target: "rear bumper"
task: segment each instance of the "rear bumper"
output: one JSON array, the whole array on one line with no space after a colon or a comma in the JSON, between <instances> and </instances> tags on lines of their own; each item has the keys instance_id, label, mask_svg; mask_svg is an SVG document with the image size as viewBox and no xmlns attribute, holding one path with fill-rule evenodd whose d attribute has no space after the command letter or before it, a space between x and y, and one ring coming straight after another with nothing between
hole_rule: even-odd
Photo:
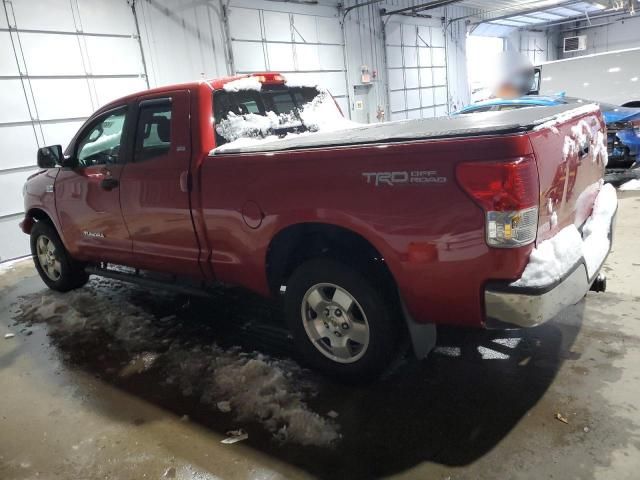
<instances>
[{"instance_id":1,"label":"rear bumper","mask_svg":"<svg viewBox=\"0 0 640 480\"><path fill-rule=\"evenodd\" d=\"M587 272L586 262L582 259L559 280L552 284L539 287L514 287L504 282L493 282L487 285L484 291L485 313L485 327L490 328L521 328L534 327L550 320L567 307L575 304L583 298L597 278L601 268L606 260L606 256L590 278ZM615 226L616 214L612 216L609 234L609 252L613 241L613 233Z\"/></svg>"}]
</instances>

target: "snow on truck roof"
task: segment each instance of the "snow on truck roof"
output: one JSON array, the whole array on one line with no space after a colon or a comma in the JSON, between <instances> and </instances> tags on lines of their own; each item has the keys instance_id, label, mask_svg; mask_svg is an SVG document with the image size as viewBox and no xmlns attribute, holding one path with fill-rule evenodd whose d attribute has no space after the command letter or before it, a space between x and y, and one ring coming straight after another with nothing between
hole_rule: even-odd
<instances>
[{"instance_id":1,"label":"snow on truck roof","mask_svg":"<svg viewBox=\"0 0 640 480\"><path fill-rule=\"evenodd\" d=\"M572 105L565 105L519 109L495 112L486 112L427 119L416 119L374 124L359 124L336 131L292 134L280 139L267 138L249 143L229 144L210 151L210 155L271 152L285 150L391 142L497 134L515 133L552 127L576 117L597 111L599 107L596 103L578 106Z\"/></svg>"}]
</instances>

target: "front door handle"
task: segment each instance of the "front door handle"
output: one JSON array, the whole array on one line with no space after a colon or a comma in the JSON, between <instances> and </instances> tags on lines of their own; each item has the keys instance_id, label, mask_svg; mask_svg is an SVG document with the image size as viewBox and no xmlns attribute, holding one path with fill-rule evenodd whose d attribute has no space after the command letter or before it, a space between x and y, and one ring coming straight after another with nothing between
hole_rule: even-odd
<instances>
[{"instance_id":1,"label":"front door handle","mask_svg":"<svg viewBox=\"0 0 640 480\"><path fill-rule=\"evenodd\" d=\"M105 190L109 191L115 188L119 185L119 181L117 179L111 178L104 178L100 183L100 187Z\"/></svg>"}]
</instances>

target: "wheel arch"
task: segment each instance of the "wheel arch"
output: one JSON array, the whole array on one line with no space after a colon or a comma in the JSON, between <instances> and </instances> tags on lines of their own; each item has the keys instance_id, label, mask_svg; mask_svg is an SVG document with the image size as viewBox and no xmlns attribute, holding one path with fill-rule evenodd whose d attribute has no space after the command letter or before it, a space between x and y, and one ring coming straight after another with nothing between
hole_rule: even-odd
<instances>
[{"instance_id":1,"label":"wheel arch","mask_svg":"<svg viewBox=\"0 0 640 480\"><path fill-rule=\"evenodd\" d=\"M51 224L57 230L55 223L51 215L43 209L38 207L33 207L28 210L25 215L25 220L22 224L22 229L25 234L30 234L35 221L43 221Z\"/></svg>"},{"instance_id":2,"label":"wheel arch","mask_svg":"<svg viewBox=\"0 0 640 480\"><path fill-rule=\"evenodd\" d=\"M277 294L281 286L285 284L297 266L310 259L325 256L340 261L355 267L364 272L376 274L381 281L392 283L395 291L396 284L395 279L380 249L361 234L349 228L331 223L317 222L303 222L289 225L278 231L271 240L266 252L266 274L269 287L272 294Z\"/></svg>"}]
</instances>

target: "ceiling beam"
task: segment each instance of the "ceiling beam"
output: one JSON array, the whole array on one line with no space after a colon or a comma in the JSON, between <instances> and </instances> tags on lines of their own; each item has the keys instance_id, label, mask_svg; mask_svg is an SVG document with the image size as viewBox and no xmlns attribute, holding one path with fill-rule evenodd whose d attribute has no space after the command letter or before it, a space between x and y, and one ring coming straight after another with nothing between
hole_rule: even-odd
<instances>
[{"instance_id":1,"label":"ceiling beam","mask_svg":"<svg viewBox=\"0 0 640 480\"><path fill-rule=\"evenodd\" d=\"M390 11L383 9L381 11L381 16L388 16L398 14L414 12L414 13L437 8L442 7L453 4L461 2L465 0L433 0L425 3L413 6Z\"/></svg>"}]
</instances>

